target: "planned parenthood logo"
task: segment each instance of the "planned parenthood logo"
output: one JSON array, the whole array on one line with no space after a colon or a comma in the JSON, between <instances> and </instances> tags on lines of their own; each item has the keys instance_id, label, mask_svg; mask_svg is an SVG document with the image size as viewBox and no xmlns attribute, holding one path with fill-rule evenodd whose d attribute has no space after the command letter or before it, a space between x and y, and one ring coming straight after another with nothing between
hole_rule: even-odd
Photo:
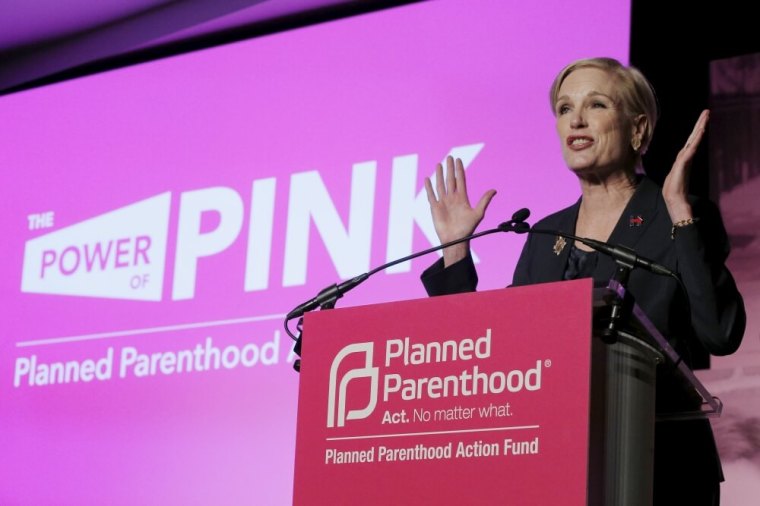
<instances>
[{"instance_id":1,"label":"planned parenthood logo","mask_svg":"<svg viewBox=\"0 0 760 506\"><path fill-rule=\"evenodd\" d=\"M374 410L377 403L379 384L379 375L378 368L373 366L373 342L353 344L346 346L337 354L332 363L330 370L328 398L328 409L327 424L328 428L345 426L345 421L367 418ZM346 410L346 395L349 382L361 378L370 378L369 398L365 407L361 409ZM343 374L338 384L338 371L343 360L350 355L364 353L364 367L351 369ZM336 421L336 409L337 411L337 424Z\"/></svg>"}]
</instances>

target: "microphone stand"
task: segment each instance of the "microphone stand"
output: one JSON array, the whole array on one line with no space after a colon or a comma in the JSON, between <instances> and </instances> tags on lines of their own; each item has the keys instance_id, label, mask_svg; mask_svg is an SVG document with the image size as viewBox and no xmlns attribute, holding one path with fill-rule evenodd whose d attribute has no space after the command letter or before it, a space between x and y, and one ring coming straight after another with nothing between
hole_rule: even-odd
<instances>
[{"instance_id":1,"label":"microphone stand","mask_svg":"<svg viewBox=\"0 0 760 506\"><path fill-rule=\"evenodd\" d=\"M614 290L610 304L611 308L609 321L606 326L602 331L601 338L605 343L612 344L617 341L617 329L620 323L625 321L629 318L633 308L633 299L628 290L627 285L630 273L634 266L626 261L616 258L617 267L615 273L611 279L610 286L614 281L624 288L624 294L622 298L618 290Z\"/></svg>"},{"instance_id":2,"label":"microphone stand","mask_svg":"<svg viewBox=\"0 0 760 506\"><path fill-rule=\"evenodd\" d=\"M369 271L341 283L328 286L319 292L317 296L298 306L286 315L284 326L288 335L296 341L293 350L300 358L303 333L302 332L302 315L317 308L322 310L335 308L336 301L349 291L365 281L374 274L397 264L464 242L487 235L503 232L514 232L520 234L528 232L532 228L525 220L529 217L530 213L529 209L523 208L514 213L511 220L501 223L498 227L477 233L417 252L381 265ZM294 335L289 329L288 322L295 318L300 318L297 325L298 335ZM296 371L300 372L300 359L296 359L293 366Z\"/></svg>"}]
</instances>

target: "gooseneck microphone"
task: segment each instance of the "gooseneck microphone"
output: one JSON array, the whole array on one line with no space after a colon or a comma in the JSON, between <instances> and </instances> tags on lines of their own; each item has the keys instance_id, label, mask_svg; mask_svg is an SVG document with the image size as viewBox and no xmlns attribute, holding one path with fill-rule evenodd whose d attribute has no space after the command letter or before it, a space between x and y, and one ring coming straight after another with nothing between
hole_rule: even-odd
<instances>
[{"instance_id":1,"label":"gooseneck microphone","mask_svg":"<svg viewBox=\"0 0 760 506\"><path fill-rule=\"evenodd\" d=\"M531 228L525 220L531 215L529 209L523 208L514 213L511 220L501 223L498 227L466 236L395 260L379 266L366 273L362 274L338 284L331 285L323 289L313 298L297 306L286 315L286 322L290 320L301 316L305 313L321 307L333 307L336 300L340 298L347 292L354 288L376 273L403 262L464 242L483 236L501 232L514 232L519 234L528 232ZM286 323L286 331L295 339L290 333Z\"/></svg>"},{"instance_id":2,"label":"gooseneck microphone","mask_svg":"<svg viewBox=\"0 0 760 506\"><path fill-rule=\"evenodd\" d=\"M673 277L678 279L678 276L671 270L645 257L639 255L632 249L628 247L620 245L616 245L592 239L580 237L560 231L547 229L539 229L534 227L529 229L531 233L551 235L555 235L580 242L590 247L611 257L618 262L630 268L642 268L659 275L664 275Z\"/></svg>"},{"instance_id":3,"label":"gooseneck microphone","mask_svg":"<svg viewBox=\"0 0 760 506\"><path fill-rule=\"evenodd\" d=\"M294 336L287 323L292 319L301 317L305 313L318 308L326 309L333 308L337 300L347 292L359 285L374 274L397 264L464 242L483 236L503 232L527 233L530 229L530 225L525 221L530 216L530 212L526 207L514 213L511 220L501 223L498 227L463 237L398 259L384 264L370 271L340 283L331 285L323 289L313 298L297 306L286 315L284 325L286 333L295 341L294 352L300 356L302 340L300 321L298 326L299 336ZM293 366L296 371L300 371L300 358L294 362Z\"/></svg>"}]
</instances>

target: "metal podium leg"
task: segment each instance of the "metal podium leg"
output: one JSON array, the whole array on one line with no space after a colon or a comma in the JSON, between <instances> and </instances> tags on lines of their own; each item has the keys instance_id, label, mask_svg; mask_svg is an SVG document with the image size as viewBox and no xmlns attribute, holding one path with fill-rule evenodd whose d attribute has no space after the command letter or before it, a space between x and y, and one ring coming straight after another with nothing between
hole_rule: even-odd
<instances>
[{"instance_id":1,"label":"metal podium leg","mask_svg":"<svg viewBox=\"0 0 760 506\"><path fill-rule=\"evenodd\" d=\"M630 334L619 332L617 342L609 345L594 337L592 349L592 381L589 478L589 504L593 506L643 506L652 504L654 448L655 386L657 364L662 361L662 355L652 347Z\"/></svg>"}]
</instances>

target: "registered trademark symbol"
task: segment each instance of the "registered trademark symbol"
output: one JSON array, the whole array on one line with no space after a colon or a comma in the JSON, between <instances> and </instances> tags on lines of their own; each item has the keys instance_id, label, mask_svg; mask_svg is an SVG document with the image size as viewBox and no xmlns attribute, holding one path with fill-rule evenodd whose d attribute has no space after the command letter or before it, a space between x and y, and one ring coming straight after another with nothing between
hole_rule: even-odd
<instances>
[{"instance_id":1,"label":"registered trademark symbol","mask_svg":"<svg viewBox=\"0 0 760 506\"><path fill-rule=\"evenodd\" d=\"M550 359L546 359L544 363L544 366L548 368L552 366L552 361Z\"/></svg>"}]
</instances>

